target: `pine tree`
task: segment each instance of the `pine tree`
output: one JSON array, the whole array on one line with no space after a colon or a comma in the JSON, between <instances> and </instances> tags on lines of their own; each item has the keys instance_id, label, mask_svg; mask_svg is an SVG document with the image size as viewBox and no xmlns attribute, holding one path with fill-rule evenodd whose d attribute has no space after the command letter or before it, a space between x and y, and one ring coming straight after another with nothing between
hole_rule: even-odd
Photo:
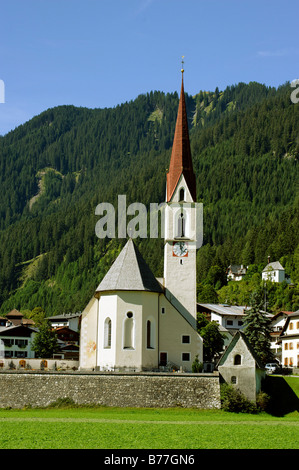
<instances>
[{"instance_id":1,"label":"pine tree","mask_svg":"<svg viewBox=\"0 0 299 470\"><path fill-rule=\"evenodd\" d=\"M38 332L35 336L32 343L32 348L35 353L36 357L43 358L51 358L53 355L59 348L57 341L57 334L55 330L54 331L48 321L44 321L40 327Z\"/></svg>"},{"instance_id":2,"label":"pine tree","mask_svg":"<svg viewBox=\"0 0 299 470\"><path fill-rule=\"evenodd\" d=\"M244 329L243 331L247 338L256 355L263 364L273 361L273 355L271 351L270 336L271 329L270 328L270 319L262 309L263 307L263 289L259 289L254 291L251 297L250 302L251 307L246 314L244 321Z\"/></svg>"}]
</instances>

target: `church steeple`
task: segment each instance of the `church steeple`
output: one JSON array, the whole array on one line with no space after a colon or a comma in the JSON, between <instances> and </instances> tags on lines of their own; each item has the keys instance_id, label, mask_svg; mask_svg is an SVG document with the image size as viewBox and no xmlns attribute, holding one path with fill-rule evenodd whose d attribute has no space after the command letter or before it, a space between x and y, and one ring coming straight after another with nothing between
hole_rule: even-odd
<instances>
[{"instance_id":1,"label":"church steeple","mask_svg":"<svg viewBox=\"0 0 299 470\"><path fill-rule=\"evenodd\" d=\"M174 138L172 151L169 170L167 174L167 202L171 201L171 199L182 174L185 178L186 182L194 203L196 200L196 181L193 169L190 145L186 107L184 91L184 87L183 74L184 70L182 68L182 76L181 91L177 118Z\"/></svg>"}]
</instances>

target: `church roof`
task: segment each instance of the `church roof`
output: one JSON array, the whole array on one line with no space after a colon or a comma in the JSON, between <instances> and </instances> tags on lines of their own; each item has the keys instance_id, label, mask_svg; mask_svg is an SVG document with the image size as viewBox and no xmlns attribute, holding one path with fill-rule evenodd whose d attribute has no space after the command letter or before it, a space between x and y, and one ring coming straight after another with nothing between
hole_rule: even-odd
<instances>
[{"instance_id":1,"label":"church roof","mask_svg":"<svg viewBox=\"0 0 299 470\"><path fill-rule=\"evenodd\" d=\"M96 293L101 292L108 291L125 290L140 291L163 292L163 289L146 263L133 241L129 239L124 248L114 262L96 290Z\"/></svg>"},{"instance_id":2,"label":"church roof","mask_svg":"<svg viewBox=\"0 0 299 470\"><path fill-rule=\"evenodd\" d=\"M263 272L274 270L284 270L283 266L281 265L279 261L275 261L277 262L272 262L267 264L267 265L263 270Z\"/></svg>"},{"instance_id":3,"label":"church roof","mask_svg":"<svg viewBox=\"0 0 299 470\"><path fill-rule=\"evenodd\" d=\"M188 124L184 91L183 76L182 77L181 91L180 98L177 119L173 144L169 171L167 174L167 203L171 200L173 194L180 178L183 173L189 190L194 201L196 201L196 183L195 176L193 169L190 145L189 137Z\"/></svg>"}]
</instances>

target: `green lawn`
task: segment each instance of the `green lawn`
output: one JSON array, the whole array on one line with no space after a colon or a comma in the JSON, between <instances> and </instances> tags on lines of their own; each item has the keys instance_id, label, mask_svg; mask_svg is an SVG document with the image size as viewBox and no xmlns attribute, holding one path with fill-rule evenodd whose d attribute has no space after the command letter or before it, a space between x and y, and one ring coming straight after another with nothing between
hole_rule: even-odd
<instances>
[{"instance_id":1,"label":"green lawn","mask_svg":"<svg viewBox=\"0 0 299 470\"><path fill-rule=\"evenodd\" d=\"M263 413L255 415L227 413L221 410L169 409L144 409L97 407L93 408L83 408L8 410L0 409L1 449L285 449L299 449L299 415L297 411L280 418Z\"/></svg>"}]
</instances>

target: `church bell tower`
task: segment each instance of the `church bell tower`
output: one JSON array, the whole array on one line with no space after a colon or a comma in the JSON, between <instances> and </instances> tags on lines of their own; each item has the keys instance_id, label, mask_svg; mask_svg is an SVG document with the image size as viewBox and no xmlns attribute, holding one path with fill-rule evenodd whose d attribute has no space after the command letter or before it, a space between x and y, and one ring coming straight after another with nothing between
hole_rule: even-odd
<instances>
[{"instance_id":1,"label":"church bell tower","mask_svg":"<svg viewBox=\"0 0 299 470\"><path fill-rule=\"evenodd\" d=\"M183 75L184 71L182 67L182 76L181 91L174 138L169 170L167 174L166 191L165 228L164 253L164 283L166 290L166 295L169 299L194 327L196 327L196 204L196 181L192 163L184 89Z\"/></svg>"}]
</instances>

